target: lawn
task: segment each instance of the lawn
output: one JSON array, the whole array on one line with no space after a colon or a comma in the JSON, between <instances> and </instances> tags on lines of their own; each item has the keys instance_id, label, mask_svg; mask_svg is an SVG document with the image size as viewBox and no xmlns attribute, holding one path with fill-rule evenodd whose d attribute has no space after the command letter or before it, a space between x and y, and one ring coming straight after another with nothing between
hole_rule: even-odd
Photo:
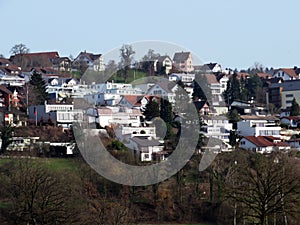
<instances>
[{"instance_id":1,"label":"lawn","mask_svg":"<svg viewBox=\"0 0 300 225\"><path fill-rule=\"evenodd\" d=\"M130 70L129 72L128 70L128 75L126 83L130 83L136 80L146 77L146 73L141 71L135 70ZM112 76L109 79L109 81L113 81L112 80L117 83L124 83L125 81L124 77L123 76L119 74L116 74Z\"/></svg>"},{"instance_id":2,"label":"lawn","mask_svg":"<svg viewBox=\"0 0 300 225\"><path fill-rule=\"evenodd\" d=\"M58 170L71 171L75 171L80 168L80 165L84 162L76 158L33 158L29 160L31 160L34 162L42 163L46 165L51 170ZM4 164L14 160L16 160L16 158L0 158L0 167ZM23 159L26 160L28 159Z\"/></svg>"}]
</instances>

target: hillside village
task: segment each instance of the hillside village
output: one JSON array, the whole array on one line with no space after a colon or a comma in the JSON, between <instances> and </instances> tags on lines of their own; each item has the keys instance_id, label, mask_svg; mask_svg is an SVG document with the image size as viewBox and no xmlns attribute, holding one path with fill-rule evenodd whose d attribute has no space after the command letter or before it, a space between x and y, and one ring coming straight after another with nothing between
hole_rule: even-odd
<instances>
[{"instance_id":1,"label":"hillside village","mask_svg":"<svg viewBox=\"0 0 300 225\"><path fill-rule=\"evenodd\" d=\"M194 223L217 224L286 224L297 225L299 220L299 178L300 126L300 69L296 66L292 68L265 68L259 63L245 70L226 68L217 63L197 64L192 52L175 51L173 55L162 55L150 49L142 59L134 59L135 51L131 45L124 45L118 50L120 63L99 53L80 52L75 58L60 56L58 52L29 52L23 44L13 46L13 54L8 58L0 57L0 130L1 134L0 167L0 224L96 224L113 225ZM97 161L98 157L106 154L100 153L100 140L106 151L117 160L110 161L105 170L122 176L127 181L137 179L122 173L115 161L137 168L142 180L152 177L139 169L164 164L170 167L183 161L184 166L161 182L139 185L117 182L96 171L94 165L105 165L107 157ZM167 171L162 169L154 174L155 180ZM192 153L187 161L182 159L187 152ZM171 157L178 154L177 148L182 152L175 161Z\"/></svg>"},{"instance_id":2,"label":"hillside village","mask_svg":"<svg viewBox=\"0 0 300 225\"><path fill-rule=\"evenodd\" d=\"M193 102L201 122L201 129L198 133L206 137L221 140L221 144L217 146L210 146L218 151L232 151L240 148L259 153L270 153L274 151L281 151L300 150L300 112L298 103L300 102L300 68L263 68L258 66L245 70L239 71L228 68L224 69L219 63L211 63L200 65L194 65L192 52L176 52L173 56L154 54L147 55L143 60L131 62L126 71L121 69L116 65L105 65L103 55L82 51L73 59L60 56L58 52L15 53L9 58L0 58L0 102L2 127L8 131L7 127L14 129L7 140L2 129L2 153L25 152L31 151L32 145L41 146L46 144L64 148L63 155L73 155L76 141L72 137L72 124L86 119L97 135L104 134L108 135L107 130L113 128L115 134L113 138L123 143L130 149L134 150L135 156L141 161L165 160L172 151L165 143L170 139L170 135L159 134L153 119L162 115L163 107L171 107L171 112L165 122L169 125L167 133L174 132L183 117L175 111L177 87L183 87L189 97L188 101ZM157 82L149 82L142 84L133 84L126 81L120 82L110 78L101 83L101 77L123 76L127 72L129 78L132 73L139 73L143 77L153 76L164 79ZM45 98L41 102L37 97L32 80L41 77L42 85L46 92ZM43 132L33 132L43 126L45 130L57 128L57 134L54 130L52 135L42 135ZM80 106L83 102L88 105L84 109ZM158 113L153 110L153 105L157 107ZM163 104L165 98L167 103ZM89 76L93 78L89 81Z\"/></svg>"}]
</instances>

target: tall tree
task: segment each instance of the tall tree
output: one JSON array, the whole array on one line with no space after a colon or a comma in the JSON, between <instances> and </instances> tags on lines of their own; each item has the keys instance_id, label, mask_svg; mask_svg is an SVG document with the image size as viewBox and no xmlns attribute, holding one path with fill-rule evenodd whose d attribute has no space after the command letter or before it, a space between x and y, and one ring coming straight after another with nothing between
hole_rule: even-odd
<instances>
[{"instance_id":1,"label":"tall tree","mask_svg":"<svg viewBox=\"0 0 300 225\"><path fill-rule=\"evenodd\" d=\"M11 48L10 53L14 56L13 61L15 64L21 67L24 67L25 65L24 58L24 54L30 53L29 52L29 48L27 48L25 44L20 43L15 45Z\"/></svg>"},{"instance_id":2,"label":"tall tree","mask_svg":"<svg viewBox=\"0 0 300 225\"><path fill-rule=\"evenodd\" d=\"M10 52L12 55L23 54L29 53L29 48L26 47L26 45L21 43L22 44L17 44L12 47L10 51Z\"/></svg>"},{"instance_id":3,"label":"tall tree","mask_svg":"<svg viewBox=\"0 0 300 225\"><path fill-rule=\"evenodd\" d=\"M31 90L29 94L30 96L29 100L30 99L32 105L37 105L44 104L45 100L49 99L48 98L48 95L46 91L46 83L41 74L35 71L31 77L30 84L31 88L29 89Z\"/></svg>"},{"instance_id":4,"label":"tall tree","mask_svg":"<svg viewBox=\"0 0 300 225\"><path fill-rule=\"evenodd\" d=\"M124 73L125 82L127 81L128 75L129 70L132 63L134 59L134 56L135 52L132 47L131 45L125 44L121 47L120 51L121 63L122 70Z\"/></svg>"},{"instance_id":5,"label":"tall tree","mask_svg":"<svg viewBox=\"0 0 300 225\"><path fill-rule=\"evenodd\" d=\"M226 187L227 197L233 201L235 206L235 217L236 215L236 210L240 211L244 221L253 222L256 224L264 225L277 223L288 225L288 215L299 216L299 194L298 192L300 187L299 178L299 167L294 167L298 164L283 156L279 160L275 157L256 154L251 154L249 157L247 162L243 163L239 162L234 171L227 179Z\"/></svg>"},{"instance_id":6,"label":"tall tree","mask_svg":"<svg viewBox=\"0 0 300 225\"><path fill-rule=\"evenodd\" d=\"M5 125L0 128L0 130L1 136L0 136L2 141L0 154L2 154L6 151L7 147L12 143L11 137L12 139L14 128L13 126L9 124L10 125Z\"/></svg>"},{"instance_id":7,"label":"tall tree","mask_svg":"<svg viewBox=\"0 0 300 225\"><path fill-rule=\"evenodd\" d=\"M228 80L227 84L227 88L224 93L224 97L227 104L231 104L234 100L240 100L241 98L241 87L240 82L237 77L237 75L235 72L229 80Z\"/></svg>"},{"instance_id":8,"label":"tall tree","mask_svg":"<svg viewBox=\"0 0 300 225\"><path fill-rule=\"evenodd\" d=\"M292 102L291 108L290 111L290 115L293 116L299 116L300 114L300 107L295 98L294 98Z\"/></svg>"},{"instance_id":9,"label":"tall tree","mask_svg":"<svg viewBox=\"0 0 300 225\"><path fill-rule=\"evenodd\" d=\"M160 116L166 123L170 123L174 120L173 119L172 104L167 100L162 98L161 101L160 112Z\"/></svg>"},{"instance_id":10,"label":"tall tree","mask_svg":"<svg viewBox=\"0 0 300 225\"><path fill-rule=\"evenodd\" d=\"M146 106L146 108L144 112L144 114L147 120L150 120L155 117L159 117L160 115L159 104L157 102L153 101L149 101Z\"/></svg>"},{"instance_id":11,"label":"tall tree","mask_svg":"<svg viewBox=\"0 0 300 225\"><path fill-rule=\"evenodd\" d=\"M255 99L258 91L261 87L262 89L263 84L260 78L260 77L255 74L256 75L250 75L248 79L246 79L245 88L247 91L247 100Z\"/></svg>"},{"instance_id":12,"label":"tall tree","mask_svg":"<svg viewBox=\"0 0 300 225\"><path fill-rule=\"evenodd\" d=\"M44 166L29 160L16 160L9 165L5 178L0 180L5 182L5 191L10 203L9 210L11 217L14 221L14 224L29 224L33 225L40 224L85 224L80 219L81 210L84 206L84 200L82 195L83 191L82 183L79 178L70 173L66 173L51 171Z\"/></svg>"}]
</instances>

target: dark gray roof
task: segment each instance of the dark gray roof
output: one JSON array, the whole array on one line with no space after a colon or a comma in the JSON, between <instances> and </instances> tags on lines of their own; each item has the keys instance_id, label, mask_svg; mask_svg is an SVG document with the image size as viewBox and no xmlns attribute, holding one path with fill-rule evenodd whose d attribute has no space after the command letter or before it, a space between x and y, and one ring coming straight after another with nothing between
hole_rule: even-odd
<instances>
[{"instance_id":1,"label":"dark gray roof","mask_svg":"<svg viewBox=\"0 0 300 225\"><path fill-rule=\"evenodd\" d=\"M168 58L172 61L170 57L166 55L164 56L160 56L156 59L160 62L162 62L167 58Z\"/></svg>"},{"instance_id":2,"label":"dark gray roof","mask_svg":"<svg viewBox=\"0 0 300 225\"><path fill-rule=\"evenodd\" d=\"M188 56L192 53L190 52L177 52L174 54L173 61L178 62L185 61L190 57Z\"/></svg>"},{"instance_id":3,"label":"dark gray roof","mask_svg":"<svg viewBox=\"0 0 300 225\"><path fill-rule=\"evenodd\" d=\"M270 85L270 88L275 88L282 87L283 89L283 91L295 91L300 90L300 80L287 80L289 81L285 81L281 83L274 83Z\"/></svg>"},{"instance_id":4,"label":"dark gray roof","mask_svg":"<svg viewBox=\"0 0 300 225\"><path fill-rule=\"evenodd\" d=\"M135 142L140 146L143 147L155 146L159 146L160 144L161 143L157 140L150 140L146 138L138 137L134 137L130 139Z\"/></svg>"}]
</instances>

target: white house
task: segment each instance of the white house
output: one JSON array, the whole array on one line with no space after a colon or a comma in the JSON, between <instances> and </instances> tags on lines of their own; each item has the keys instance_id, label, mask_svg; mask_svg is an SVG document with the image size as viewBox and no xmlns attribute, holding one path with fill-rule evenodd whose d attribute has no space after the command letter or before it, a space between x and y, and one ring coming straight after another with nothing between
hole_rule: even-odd
<instances>
[{"instance_id":1,"label":"white house","mask_svg":"<svg viewBox=\"0 0 300 225\"><path fill-rule=\"evenodd\" d=\"M168 74L169 74L172 69L172 60L169 56L165 55L166 56L159 56L156 61L155 59L154 65L154 69L157 73L158 69L158 64L165 69L165 73Z\"/></svg>"},{"instance_id":2,"label":"white house","mask_svg":"<svg viewBox=\"0 0 300 225\"><path fill-rule=\"evenodd\" d=\"M166 80L161 80L161 81L157 83L150 88L147 93L147 95L150 95L162 97L166 98L169 102L174 104L175 102L175 98L176 94L175 93L177 89L177 84L173 82L170 82Z\"/></svg>"},{"instance_id":3,"label":"white house","mask_svg":"<svg viewBox=\"0 0 300 225\"><path fill-rule=\"evenodd\" d=\"M87 66L89 70L96 71L103 71L105 70L105 66L104 61L102 54L95 54L84 51L85 52L80 52L78 56L74 59L73 64L72 63L73 68L78 68L81 66Z\"/></svg>"},{"instance_id":4,"label":"white house","mask_svg":"<svg viewBox=\"0 0 300 225\"><path fill-rule=\"evenodd\" d=\"M256 136L258 137L250 136L244 136L240 141L240 147L244 149L251 150L255 152L262 153L271 153L272 151L281 150L285 150L283 151L290 150L291 147L286 143L281 141L280 138L278 138L271 136Z\"/></svg>"},{"instance_id":5,"label":"white house","mask_svg":"<svg viewBox=\"0 0 300 225\"><path fill-rule=\"evenodd\" d=\"M280 134L281 128L279 125L279 119L275 117L271 116L253 116L243 115L245 116L241 116L241 121L238 122L237 125L238 134L242 136L269 136L280 137Z\"/></svg>"},{"instance_id":6,"label":"white house","mask_svg":"<svg viewBox=\"0 0 300 225\"><path fill-rule=\"evenodd\" d=\"M222 72L222 68L220 64L216 63L209 63L204 65L204 66L208 67L209 71L214 73L218 73Z\"/></svg>"},{"instance_id":7,"label":"white house","mask_svg":"<svg viewBox=\"0 0 300 225\"><path fill-rule=\"evenodd\" d=\"M211 137L219 139L225 142L229 142L229 138L230 130L232 130L232 124L231 124L226 116L208 116L204 115L202 118L205 125L201 128L203 134L207 137Z\"/></svg>"},{"instance_id":8,"label":"white house","mask_svg":"<svg viewBox=\"0 0 300 225\"><path fill-rule=\"evenodd\" d=\"M299 79L299 73L296 72L298 71L293 68L280 68L276 70L275 71L275 72L273 76L274 77L278 78L282 78L284 81L288 80L292 80Z\"/></svg>"},{"instance_id":9,"label":"white house","mask_svg":"<svg viewBox=\"0 0 300 225\"><path fill-rule=\"evenodd\" d=\"M107 106L105 107L101 107L97 109L98 111L98 117L96 120L98 124L102 127L109 126L115 125L113 124L119 125L123 125L135 127L139 127L141 125L140 120L142 116L140 110L123 107L111 107Z\"/></svg>"},{"instance_id":10,"label":"white house","mask_svg":"<svg viewBox=\"0 0 300 225\"><path fill-rule=\"evenodd\" d=\"M72 124L73 123L77 121L82 121L83 117L83 111L80 109L74 109L74 105L72 104L59 104L61 103L48 104L45 100L45 104L43 105L30 106L29 109L29 118L34 121L39 122L46 122L49 120L56 123L58 126L60 125L65 128L69 128Z\"/></svg>"},{"instance_id":11,"label":"white house","mask_svg":"<svg viewBox=\"0 0 300 225\"><path fill-rule=\"evenodd\" d=\"M156 160L160 161L165 159L165 155L163 151L163 147L162 143L157 140L145 138L146 137L134 137L130 139L129 147L134 151L135 156L141 160L142 161L152 161Z\"/></svg>"}]
</instances>

